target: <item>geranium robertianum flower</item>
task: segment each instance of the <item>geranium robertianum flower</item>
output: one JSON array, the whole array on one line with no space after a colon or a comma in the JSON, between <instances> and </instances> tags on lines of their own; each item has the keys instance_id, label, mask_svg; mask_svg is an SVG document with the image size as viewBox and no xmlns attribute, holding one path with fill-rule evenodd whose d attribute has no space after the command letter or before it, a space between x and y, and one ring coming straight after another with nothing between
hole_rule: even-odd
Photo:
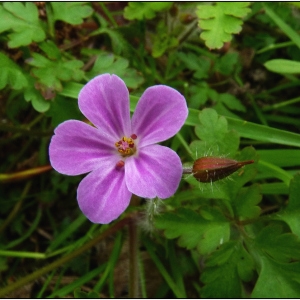
<instances>
[{"instance_id":1,"label":"geranium robertianum flower","mask_svg":"<svg viewBox=\"0 0 300 300\"><path fill-rule=\"evenodd\" d=\"M174 89L164 85L157 85L146 89L139 101L131 120L129 108L129 92L124 82L115 75L104 74L96 77L87 83L79 93L79 108L83 114L95 127L76 120L69 120L62 123L55 129L49 148L50 161L53 168L60 173L68 175L78 175L90 172L79 184L77 192L77 198L80 209L92 222L106 224L117 218L128 207L132 193L146 198L167 198L174 194L179 184L182 174L182 167L180 159L174 151L167 147L155 144L169 138L176 134L184 123L188 113L186 102L184 97Z\"/></svg>"}]
</instances>

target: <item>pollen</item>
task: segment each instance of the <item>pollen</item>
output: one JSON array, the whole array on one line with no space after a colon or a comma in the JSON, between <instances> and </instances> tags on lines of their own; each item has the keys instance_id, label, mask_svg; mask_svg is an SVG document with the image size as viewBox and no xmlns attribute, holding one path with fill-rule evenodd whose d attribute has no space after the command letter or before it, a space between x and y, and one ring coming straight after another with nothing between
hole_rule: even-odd
<instances>
[{"instance_id":1,"label":"pollen","mask_svg":"<svg viewBox=\"0 0 300 300\"><path fill-rule=\"evenodd\" d=\"M119 153L124 157L133 155L136 151L136 149L134 141L137 137L135 134L132 134L131 137L125 137L127 136L122 137L122 139L116 142L115 145L116 146Z\"/></svg>"}]
</instances>

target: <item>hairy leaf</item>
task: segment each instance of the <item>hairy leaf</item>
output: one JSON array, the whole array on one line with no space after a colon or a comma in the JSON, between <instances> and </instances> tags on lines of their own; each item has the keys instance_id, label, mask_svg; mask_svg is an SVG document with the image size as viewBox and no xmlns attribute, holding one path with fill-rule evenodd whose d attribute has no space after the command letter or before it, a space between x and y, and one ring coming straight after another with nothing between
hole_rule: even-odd
<instances>
[{"instance_id":1,"label":"hairy leaf","mask_svg":"<svg viewBox=\"0 0 300 300\"><path fill-rule=\"evenodd\" d=\"M44 40L46 36L44 31L41 26L38 14L38 10L36 6L33 2L27 2L23 3L19 2L4 2L0 7L0 33L9 30L14 32L8 35L9 39L8 46L14 48L27 45L33 42L40 42Z\"/></svg>"},{"instance_id":2,"label":"hairy leaf","mask_svg":"<svg viewBox=\"0 0 300 300\"><path fill-rule=\"evenodd\" d=\"M196 135L202 140L203 148L206 148L206 152L208 156L213 155L235 155L239 145L239 138L238 134L234 131L228 131L227 126L227 121L225 117L219 116L215 110L209 108L207 109L203 109L199 114L200 124L196 126L195 131Z\"/></svg>"},{"instance_id":3,"label":"hairy leaf","mask_svg":"<svg viewBox=\"0 0 300 300\"><path fill-rule=\"evenodd\" d=\"M155 17L156 13L157 12L169 9L172 5L174 3L170 2L129 2L127 7L124 10L124 17L129 20L137 19L138 20L147 19L151 19Z\"/></svg>"},{"instance_id":4,"label":"hairy leaf","mask_svg":"<svg viewBox=\"0 0 300 300\"><path fill-rule=\"evenodd\" d=\"M51 2L51 5L53 9L54 20L60 20L73 25L78 25L82 23L83 22L83 18L87 18L88 17L93 13L93 9L85 2Z\"/></svg>"},{"instance_id":5,"label":"hairy leaf","mask_svg":"<svg viewBox=\"0 0 300 300\"><path fill-rule=\"evenodd\" d=\"M178 242L180 246L189 249L197 248L201 254L206 254L211 252L217 248L221 244L228 241L230 232L228 220L217 210L206 207L201 209L200 214L199 214L192 210L184 208L180 208L174 213L166 213L157 217L155 223L157 228L164 230L166 237L170 239L179 238Z\"/></svg>"},{"instance_id":6,"label":"hairy leaf","mask_svg":"<svg viewBox=\"0 0 300 300\"><path fill-rule=\"evenodd\" d=\"M243 24L242 18L246 16L250 11L249 7L249 2L217 2L212 5L199 5L196 12L199 19L199 26L203 31L200 36L204 40L207 47L212 49L217 48L221 48L225 42L229 42L231 39L233 34L239 33L242 29L241 25Z\"/></svg>"}]
</instances>

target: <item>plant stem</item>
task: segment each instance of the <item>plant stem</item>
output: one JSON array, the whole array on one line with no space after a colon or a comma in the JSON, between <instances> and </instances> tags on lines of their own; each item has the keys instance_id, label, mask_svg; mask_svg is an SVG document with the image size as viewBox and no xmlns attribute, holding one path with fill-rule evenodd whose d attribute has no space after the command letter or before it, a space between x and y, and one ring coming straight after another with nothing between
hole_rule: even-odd
<instances>
[{"instance_id":1,"label":"plant stem","mask_svg":"<svg viewBox=\"0 0 300 300\"><path fill-rule=\"evenodd\" d=\"M117 23L111 14L109 10L108 10L103 2L99 2L100 5L102 9L106 15L109 19L111 23L114 27L118 27L118 24Z\"/></svg>"},{"instance_id":2,"label":"plant stem","mask_svg":"<svg viewBox=\"0 0 300 300\"><path fill-rule=\"evenodd\" d=\"M128 222L129 244L129 292L128 297L131 298L139 298L139 256L138 258L139 252L138 229L136 222L136 218L132 217L129 223ZM140 200L137 196L133 195L131 201L131 206L136 206L138 205Z\"/></svg>"},{"instance_id":3,"label":"plant stem","mask_svg":"<svg viewBox=\"0 0 300 300\"><path fill-rule=\"evenodd\" d=\"M91 248L105 238L115 232L119 230L129 223L131 219L133 214L119 221L112 226L104 232L98 235L88 242L82 246L71 253L68 254L32 273L22 278L16 282L11 284L0 290L0 297L6 295L23 286L32 281L57 268L65 265L66 263L80 255Z\"/></svg>"},{"instance_id":4,"label":"plant stem","mask_svg":"<svg viewBox=\"0 0 300 300\"><path fill-rule=\"evenodd\" d=\"M14 207L8 216L5 220L0 227L0 233L10 224L20 209L22 205L24 199L28 193L31 186L31 181L29 182L27 182L19 200L15 205Z\"/></svg>"},{"instance_id":5,"label":"plant stem","mask_svg":"<svg viewBox=\"0 0 300 300\"><path fill-rule=\"evenodd\" d=\"M176 136L179 140L187 152L191 157L192 158L193 158L193 154L190 149L190 148L180 132L179 131L176 135Z\"/></svg>"}]
</instances>

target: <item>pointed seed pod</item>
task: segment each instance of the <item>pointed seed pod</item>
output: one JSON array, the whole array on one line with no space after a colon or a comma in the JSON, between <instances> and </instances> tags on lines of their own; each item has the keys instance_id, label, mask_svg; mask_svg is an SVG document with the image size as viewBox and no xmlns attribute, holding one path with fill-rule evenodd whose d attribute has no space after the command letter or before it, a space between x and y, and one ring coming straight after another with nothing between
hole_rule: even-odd
<instances>
[{"instance_id":1,"label":"pointed seed pod","mask_svg":"<svg viewBox=\"0 0 300 300\"><path fill-rule=\"evenodd\" d=\"M236 171L244 165L254 163L254 160L250 160L241 162L231 159L216 157L211 157L202 157L198 159L194 162L193 169L192 168L193 175L198 181L202 182L207 183L219 180L224 178L228 176Z\"/></svg>"}]
</instances>

